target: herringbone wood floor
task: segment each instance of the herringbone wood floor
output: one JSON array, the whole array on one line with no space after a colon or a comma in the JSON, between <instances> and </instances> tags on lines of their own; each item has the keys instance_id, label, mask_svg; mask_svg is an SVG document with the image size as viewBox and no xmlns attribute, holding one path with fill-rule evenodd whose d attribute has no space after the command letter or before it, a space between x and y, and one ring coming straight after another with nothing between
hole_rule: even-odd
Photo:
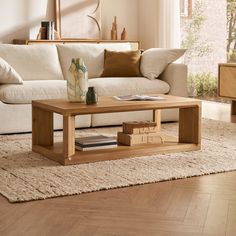
<instances>
[{"instance_id":1,"label":"herringbone wood floor","mask_svg":"<svg viewBox=\"0 0 236 236\"><path fill-rule=\"evenodd\" d=\"M236 172L227 173L186 179L132 187L86 194L70 197L59 198L20 204L10 204L4 197L0 196L0 235L5 236L55 236L79 235L84 236L161 236L197 236L201 235L210 236L236 236ZM221 119L236 122L236 118L225 114L221 107L211 103L204 104L203 115L210 118ZM206 113L213 107L215 112Z\"/></svg>"}]
</instances>

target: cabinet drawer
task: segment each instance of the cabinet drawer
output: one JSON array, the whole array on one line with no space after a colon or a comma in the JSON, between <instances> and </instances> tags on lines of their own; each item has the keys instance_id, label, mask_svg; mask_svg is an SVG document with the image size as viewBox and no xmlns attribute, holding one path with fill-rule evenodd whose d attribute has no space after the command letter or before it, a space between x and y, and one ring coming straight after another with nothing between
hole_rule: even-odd
<instances>
[{"instance_id":1,"label":"cabinet drawer","mask_svg":"<svg viewBox=\"0 0 236 236\"><path fill-rule=\"evenodd\" d=\"M227 66L221 65L219 65L219 83L218 88L219 88L218 92L219 96L224 97L236 99L236 64L235 66L231 66L225 65Z\"/></svg>"}]
</instances>

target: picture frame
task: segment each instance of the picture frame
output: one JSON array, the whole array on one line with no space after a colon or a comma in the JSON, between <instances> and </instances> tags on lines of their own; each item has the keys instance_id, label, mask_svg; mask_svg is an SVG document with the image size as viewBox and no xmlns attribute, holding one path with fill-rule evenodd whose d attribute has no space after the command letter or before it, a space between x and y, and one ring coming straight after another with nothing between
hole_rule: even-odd
<instances>
[{"instance_id":1,"label":"picture frame","mask_svg":"<svg viewBox=\"0 0 236 236\"><path fill-rule=\"evenodd\" d=\"M56 0L55 4L56 8L55 7L56 23L56 30L60 36L61 39L96 39L101 40L101 1L99 0Z\"/></svg>"}]
</instances>

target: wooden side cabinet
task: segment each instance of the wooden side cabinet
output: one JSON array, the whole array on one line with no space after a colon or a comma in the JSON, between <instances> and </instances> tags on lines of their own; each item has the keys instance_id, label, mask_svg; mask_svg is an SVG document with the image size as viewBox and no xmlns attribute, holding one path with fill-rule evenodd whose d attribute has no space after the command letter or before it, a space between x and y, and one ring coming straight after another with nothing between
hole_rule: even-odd
<instances>
[{"instance_id":1,"label":"wooden side cabinet","mask_svg":"<svg viewBox=\"0 0 236 236\"><path fill-rule=\"evenodd\" d=\"M236 63L227 63L223 64L219 64L218 71L218 94L219 96L225 98L230 99L232 100L231 113L232 115L236 115Z\"/></svg>"}]
</instances>

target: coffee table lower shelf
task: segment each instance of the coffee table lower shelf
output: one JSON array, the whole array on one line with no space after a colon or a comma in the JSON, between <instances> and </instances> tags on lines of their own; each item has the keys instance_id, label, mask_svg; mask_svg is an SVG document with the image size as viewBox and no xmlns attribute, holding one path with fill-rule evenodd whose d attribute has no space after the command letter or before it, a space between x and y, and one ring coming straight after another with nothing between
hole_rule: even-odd
<instances>
[{"instance_id":1,"label":"coffee table lower shelf","mask_svg":"<svg viewBox=\"0 0 236 236\"><path fill-rule=\"evenodd\" d=\"M196 150L200 150L201 146L197 144L187 143L169 142L162 144L152 144L133 146L125 146L119 145L118 147L114 148L96 150L86 151L81 151L75 150L75 154L68 158L63 157L63 142L60 143L56 143L52 146L45 146L33 145L33 151L41 154L50 159L58 162L63 165L69 165L89 163L101 161L121 159L129 158L134 157L138 157L148 155L162 154L174 152L192 151Z\"/></svg>"}]
</instances>

